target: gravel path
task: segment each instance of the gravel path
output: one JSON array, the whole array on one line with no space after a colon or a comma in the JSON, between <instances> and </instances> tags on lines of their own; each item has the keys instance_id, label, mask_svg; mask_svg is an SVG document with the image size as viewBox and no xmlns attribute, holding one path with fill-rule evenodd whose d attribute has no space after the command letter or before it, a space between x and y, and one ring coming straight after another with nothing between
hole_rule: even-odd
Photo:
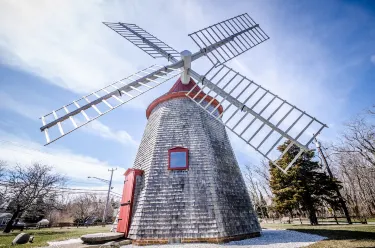
<instances>
[{"instance_id":1,"label":"gravel path","mask_svg":"<svg viewBox=\"0 0 375 248\"><path fill-rule=\"evenodd\" d=\"M318 235L316 235L286 230L281 230L263 229L261 237L254 238L240 241L235 241L224 244L209 244L205 243L187 244L156 245L146 246L144 247L151 248L219 248L268 248L295 248L307 246L326 238ZM82 241L79 239L70 239L70 240L51 242L47 242L51 245L48 247L74 248L78 248L82 246ZM122 246L122 248L139 248L139 246L126 245L128 246Z\"/></svg>"},{"instance_id":2,"label":"gravel path","mask_svg":"<svg viewBox=\"0 0 375 248\"><path fill-rule=\"evenodd\" d=\"M56 241L46 242L50 245L48 246L64 246L64 247L68 245L78 244L76 245L82 244L82 240L79 238L75 239L70 239L62 241Z\"/></svg>"},{"instance_id":3,"label":"gravel path","mask_svg":"<svg viewBox=\"0 0 375 248\"><path fill-rule=\"evenodd\" d=\"M182 244L160 245L155 245L147 246L147 248L207 248L211 247L218 248L222 248L226 247L235 248L282 248L294 248L307 246L321 240L326 238L318 235L309 234L293 231L283 230L279 230L263 229L261 237L254 238L240 241L235 241L224 244L208 244L204 243L190 244ZM134 246L122 246L122 248L129 248ZM133 247L139 247L138 245Z\"/></svg>"}]
</instances>

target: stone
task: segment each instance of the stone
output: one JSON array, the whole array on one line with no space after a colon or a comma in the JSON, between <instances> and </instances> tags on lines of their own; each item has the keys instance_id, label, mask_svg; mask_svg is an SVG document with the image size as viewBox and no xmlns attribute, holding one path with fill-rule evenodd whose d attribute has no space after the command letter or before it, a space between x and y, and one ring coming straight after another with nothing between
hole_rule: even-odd
<instances>
[{"instance_id":1,"label":"stone","mask_svg":"<svg viewBox=\"0 0 375 248\"><path fill-rule=\"evenodd\" d=\"M120 246L117 242L113 241L106 243L100 246L100 248L120 248Z\"/></svg>"},{"instance_id":2,"label":"stone","mask_svg":"<svg viewBox=\"0 0 375 248\"><path fill-rule=\"evenodd\" d=\"M123 239L125 240L113 241L100 245L99 248L119 248L126 245L132 244L132 241L128 239Z\"/></svg>"},{"instance_id":3,"label":"stone","mask_svg":"<svg viewBox=\"0 0 375 248\"><path fill-rule=\"evenodd\" d=\"M113 241L124 237L124 234L122 233L113 232L110 232L106 233L102 233L88 234L81 236L81 240L86 243L91 244L102 243L110 241Z\"/></svg>"},{"instance_id":4,"label":"stone","mask_svg":"<svg viewBox=\"0 0 375 248\"><path fill-rule=\"evenodd\" d=\"M128 245L132 244L132 241L128 239L126 239L124 240L118 241L118 244L123 246L124 245Z\"/></svg>"},{"instance_id":5,"label":"stone","mask_svg":"<svg viewBox=\"0 0 375 248\"><path fill-rule=\"evenodd\" d=\"M12 245L20 244L24 244L28 243L30 239L30 235L26 233L21 233L17 235L12 242Z\"/></svg>"}]
</instances>

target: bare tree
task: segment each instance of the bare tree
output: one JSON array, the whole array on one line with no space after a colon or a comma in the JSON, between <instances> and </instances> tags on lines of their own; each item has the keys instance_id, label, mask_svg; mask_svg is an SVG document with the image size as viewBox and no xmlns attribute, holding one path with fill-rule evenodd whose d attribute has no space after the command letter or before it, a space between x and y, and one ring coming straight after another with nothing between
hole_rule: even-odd
<instances>
[{"instance_id":1,"label":"bare tree","mask_svg":"<svg viewBox=\"0 0 375 248\"><path fill-rule=\"evenodd\" d=\"M365 216L375 216L375 157L375 124L374 120L375 114L375 104L372 109L360 114L349 122L345 124L345 129L341 136L340 142L334 145L332 149L335 153L332 159L332 163L335 167L336 176L343 182L343 193L347 201L350 205L351 212L358 217Z\"/></svg>"},{"instance_id":2,"label":"bare tree","mask_svg":"<svg viewBox=\"0 0 375 248\"><path fill-rule=\"evenodd\" d=\"M363 158L367 160L371 166L375 169L375 125L368 120L368 115L361 115L346 124L345 123L346 129L342 135L342 139L340 144L336 148L336 152L347 153L355 153L360 154Z\"/></svg>"},{"instance_id":3,"label":"bare tree","mask_svg":"<svg viewBox=\"0 0 375 248\"><path fill-rule=\"evenodd\" d=\"M5 195L7 191L7 187L6 182L2 180L4 177L6 173L6 167L7 165L5 161L1 160L0 161L0 209L7 207L6 206L6 204Z\"/></svg>"},{"instance_id":4,"label":"bare tree","mask_svg":"<svg viewBox=\"0 0 375 248\"><path fill-rule=\"evenodd\" d=\"M71 215L75 220L76 221L80 223L84 223L88 218L93 217L97 217L102 215L104 210L105 201L94 194L82 194L84 195L80 195L71 201L69 208L69 211Z\"/></svg>"},{"instance_id":5,"label":"bare tree","mask_svg":"<svg viewBox=\"0 0 375 248\"><path fill-rule=\"evenodd\" d=\"M244 175L245 179L245 182L247 186L248 192L251 198L255 209L259 206L259 199L257 191L255 185L256 184L253 170L251 165L245 165L245 171Z\"/></svg>"},{"instance_id":6,"label":"bare tree","mask_svg":"<svg viewBox=\"0 0 375 248\"><path fill-rule=\"evenodd\" d=\"M73 218L79 222L84 222L87 218L91 216L93 211L93 206L92 206L95 199L94 195L88 194L83 194L85 195L80 195L72 201L70 208L70 212Z\"/></svg>"},{"instance_id":7,"label":"bare tree","mask_svg":"<svg viewBox=\"0 0 375 248\"><path fill-rule=\"evenodd\" d=\"M343 182L343 193L348 203L350 204L351 212L358 217L369 216L374 216L375 212L375 172L371 164L362 156L356 153L337 153L333 162L336 168L338 179Z\"/></svg>"},{"instance_id":8,"label":"bare tree","mask_svg":"<svg viewBox=\"0 0 375 248\"><path fill-rule=\"evenodd\" d=\"M7 165L5 161L1 160L0 161L0 178L4 178L3 177L5 174L5 170Z\"/></svg>"},{"instance_id":9,"label":"bare tree","mask_svg":"<svg viewBox=\"0 0 375 248\"><path fill-rule=\"evenodd\" d=\"M259 174L265 172L257 166L249 165L244 166L245 170L244 175L246 184L254 206L255 211L257 211L263 219L268 218L269 214L268 211L268 207L266 201L263 196L264 192L268 197L270 193L268 180L264 180L263 175ZM263 165L259 166L262 167Z\"/></svg>"},{"instance_id":10,"label":"bare tree","mask_svg":"<svg viewBox=\"0 0 375 248\"><path fill-rule=\"evenodd\" d=\"M368 112L370 115L374 115L375 117L375 105L373 105L372 108L369 109Z\"/></svg>"},{"instance_id":11,"label":"bare tree","mask_svg":"<svg viewBox=\"0 0 375 248\"><path fill-rule=\"evenodd\" d=\"M270 177L269 164L267 161L263 160L262 160L260 164L255 166L254 169L255 174L256 174L259 181L259 185L263 191L266 195L268 199L272 199L273 197L271 189L269 185L270 185Z\"/></svg>"},{"instance_id":12,"label":"bare tree","mask_svg":"<svg viewBox=\"0 0 375 248\"><path fill-rule=\"evenodd\" d=\"M18 165L8 171L6 177L6 184L9 189L5 196L9 203L8 209L12 211L13 214L11 218L3 232L7 233L10 232L14 222L23 212L29 209L38 203L37 199L43 199L43 204L50 206L53 206L55 202L54 200L57 196L56 187L64 184L66 180L64 177L53 173L50 166L49 166L36 163L30 166L22 166Z\"/></svg>"}]
</instances>

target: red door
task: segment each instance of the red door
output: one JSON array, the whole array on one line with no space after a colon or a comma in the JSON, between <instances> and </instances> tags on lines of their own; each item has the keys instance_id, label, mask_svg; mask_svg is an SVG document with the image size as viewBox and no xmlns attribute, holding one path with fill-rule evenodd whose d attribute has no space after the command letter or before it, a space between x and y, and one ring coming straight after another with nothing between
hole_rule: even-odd
<instances>
[{"instance_id":1,"label":"red door","mask_svg":"<svg viewBox=\"0 0 375 248\"><path fill-rule=\"evenodd\" d=\"M134 195L136 184L136 178L137 176L141 176L144 172L142 170L134 169L128 169L125 173L125 180L123 189L123 193L121 202L120 211L117 228L117 232L125 233L124 234L127 238L130 227Z\"/></svg>"}]
</instances>

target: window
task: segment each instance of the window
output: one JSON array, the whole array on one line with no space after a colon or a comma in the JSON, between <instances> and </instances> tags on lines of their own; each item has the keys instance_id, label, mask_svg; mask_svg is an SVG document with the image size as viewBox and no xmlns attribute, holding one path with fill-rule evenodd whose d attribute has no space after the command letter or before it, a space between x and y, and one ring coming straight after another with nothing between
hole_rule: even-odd
<instances>
[{"instance_id":1,"label":"window","mask_svg":"<svg viewBox=\"0 0 375 248\"><path fill-rule=\"evenodd\" d=\"M189 166L188 159L188 149L186 148L180 147L176 147L171 149L168 151L169 160L168 161L168 169L171 170L187 170Z\"/></svg>"}]
</instances>

